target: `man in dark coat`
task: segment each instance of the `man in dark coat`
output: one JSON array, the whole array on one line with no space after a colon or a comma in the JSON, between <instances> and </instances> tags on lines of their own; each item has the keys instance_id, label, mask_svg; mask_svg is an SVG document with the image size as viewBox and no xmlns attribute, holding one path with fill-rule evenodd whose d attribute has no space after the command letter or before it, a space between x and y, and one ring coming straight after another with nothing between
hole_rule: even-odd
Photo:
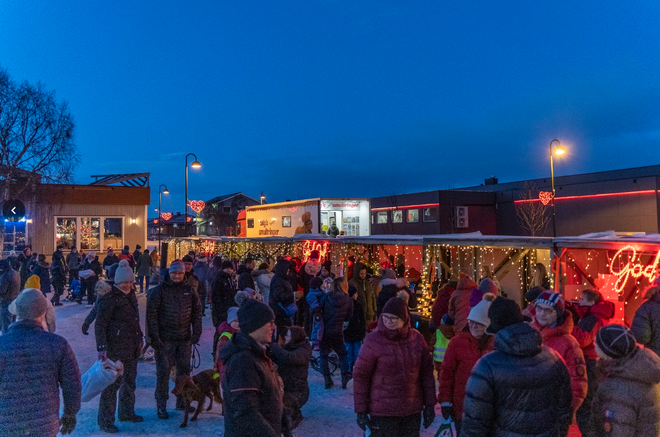
<instances>
[{"instance_id":1,"label":"man in dark coat","mask_svg":"<svg viewBox=\"0 0 660 437\"><path fill-rule=\"evenodd\" d=\"M275 315L268 306L254 299L249 299L238 309L238 320L240 329L224 347L220 352L220 357L224 365L224 377L222 383L224 395L225 415L225 437L242 437L246 436L281 437L283 414L283 388L281 380L272 362L268 357L266 349L273 337Z\"/></svg>"},{"instance_id":2,"label":"man in dark coat","mask_svg":"<svg viewBox=\"0 0 660 437\"><path fill-rule=\"evenodd\" d=\"M320 262L320 254L318 250L312 250L308 261L302 265L298 273L298 285L303 291L303 297L297 301L298 311L295 317L295 325L304 326L307 333L311 334L312 322L306 298L310 288L309 286L311 279L319 275L323 266Z\"/></svg>"},{"instance_id":3,"label":"man in dark coat","mask_svg":"<svg viewBox=\"0 0 660 437\"><path fill-rule=\"evenodd\" d=\"M206 308L208 291L209 287L209 279L210 279L208 275L209 269L206 256L202 255L195 263L193 268L195 276L199 279L198 295L199 295L202 307L202 316L205 316L205 312Z\"/></svg>"},{"instance_id":4,"label":"man in dark coat","mask_svg":"<svg viewBox=\"0 0 660 437\"><path fill-rule=\"evenodd\" d=\"M134 274L127 261L121 260L115 274L115 283L110 292L102 297L97 304L97 313L95 331L99 359L103 360L110 359L114 361L119 360L124 364L124 376L119 377L101 393L97 420L101 430L115 434L118 430L114 424L117 401L117 392L119 389L119 409L118 420L126 422L142 422L143 418L134 413L137 369L137 360L141 352L143 340L143 334L140 327L138 304L133 287L134 281Z\"/></svg>"},{"instance_id":5,"label":"man in dark coat","mask_svg":"<svg viewBox=\"0 0 660 437\"><path fill-rule=\"evenodd\" d=\"M104 258L103 263L103 269L107 271L113 264L115 264L119 263L119 259L117 255L116 255L111 247L108 247L107 252L107 256Z\"/></svg>"},{"instance_id":6,"label":"man in dark coat","mask_svg":"<svg viewBox=\"0 0 660 437\"><path fill-rule=\"evenodd\" d=\"M211 284L212 320L215 331L214 336L213 351L215 351L219 337L217 330L221 323L227 321L227 313L228 309L235 305L235 296L237 291L232 278L233 270L233 264L227 260L222 262L221 266L221 270L217 272Z\"/></svg>"},{"instance_id":7,"label":"man in dark coat","mask_svg":"<svg viewBox=\"0 0 660 437\"><path fill-rule=\"evenodd\" d=\"M9 310L9 306L18 295L21 289L20 278L20 274L12 268L7 260L0 260L0 331L4 334L8 333L9 325L13 322L13 317Z\"/></svg>"},{"instance_id":8,"label":"man in dark coat","mask_svg":"<svg viewBox=\"0 0 660 437\"><path fill-rule=\"evenodd\" d=\"M365 323L367 325L374 321L376 316L376 296L367 277L367 268L365 264L359 262L354 264L354 271L353 278L349 281L349 285L355 287L357 291L357 299L364 311Z\"/></svg>"},{"instance_id":9,"label":"man in dark coat","mask_svg":"<svg viewBox=\"0 0 660 437\"><path fill-rule=\"evenodd\" d=\"M71 281L75 280L79 280L78 272L82 261L82 258L76 247L74 246L66 257L66 267L69 273L69 286L71 285Z\"/></svg>"},{"instance_id":10,"label":"man in dark coat","mask_svg":"<svg viewBox=\"0 0 660 437\"><path fill-rule=\"evenodd\" d=\"M467 383L461 437L484 437L506 435L520 435L540 437L566 437L572 420L572 397L570 377L562 358L553 350L543 346L540 332L525 323L518 304L510 299L498 298L491 304L488 314L491 323L486 332L495 335L494 351L484 356L477 362Z\"/></svg>"},{"instance_id":11,"label":"man in dark coat","mask_svg":"<svg viewBox=\"0 0 660 437\"><path fill-rule=\"evenodd\" d=\"M42 325L48 305L47 300L39 290L27 289L21 293L12 304L12 309L17 315L18 321L11 326L8 333L0 336L0 434L4 437L43 436L54 437L57 433L70 434L76 426L76 415L80 408L81 396L81 376L75 356L67 341L58 335L44 331ZM62 416L60 419L60 387L64 404Z\"/></svg>"},{"instance_id":12,"label":"man in dark coat","mask_svg":"<svg viewBox=\"0 0 660 437\"><path fill-rule=\"evenodd\" d=\"M157 380L155 395L157 406L157 414L160 419L170 418L165 407L169 396L169 382L171 366L176 365L177 376L190 374L191 344L198 344L202 331L201 305L197 295L188 282L184 280L185 272L184 263L180 260L175 260L170 265L169 272L164 281L153 289L148 297L147 306L147 329L152 347L156 350ZM177 397L177 410L183 410L184 406L182 397Z\"/></svg>"},{"instance_id":13,"label":"man in dark coat","mask_svg":"<svg viewBox=\"0 0 660 437\"><path fill-rule=\"evenodd\" d=\"M182 260L184 264L185 275L184 277L186 281L190 284L195 292L199 295L199 286L200 282L198 278L193 269L193 265L194 261L190 255L185 255Z\"/></svg>"},{"instance_id":14,"label":"man in dark coat","mask_svg":"<svg viewBox=\"0 0 660 437\"><path fill-rule=\"evenodd\" d=\"M270 288L269 305L275 315L275 321L277 328L277 337L284 339L287 327L291 326L291 316L286 313L285 308L290 308L295 302L294 292L291 283L288 279L287 275L290 268L290 262L283 259L277 261L273 269L274 276L271 281Z\"/></svg>"},{"instance_id":15,"label":"man in dark coat","mask_svg":"<svg viewBox=\"0 0 660 437\"><path fill-rule=\"evenodd\" d=\"M63 294L66 283L66 265L62 251L64 246L58 245L56 251L52 254L51 273L52 280L51 281L54 291L51 301L54 306L59 306L63 305L59 302L61 294Z\"/></svg>"},{"instance_id":16,"label":"man in dark coat","mask_svg":"<svg viewBox=\"0 0 660 437\"><path fill-rule=\"evenodd\" d=\"M252 289L256 289L253 278L252 278L251 274L255 266L255 261L251 257L245 258L244 264L240 265L237 271L238 277L238 290L245 290L248 288Z\"/></svg>"},{"instance_id":17,"label":"man in dark coat","mask_svg":"<svg viewBox=\"0 0 660 437\"><path fill-rule=\"evenodd\" d=\"M81 305L83 297L86 293L89 307L93 306L95 299L95 286L102 272L102 268L94 251L90 251L84 261L81 267L81 271L86 270L91 270L94 274L81 280L81 292L76 301Z\"/></svg>"},{"instance_id":18,"label":"man in dark coat","mask_svg":"<svg viewBox=\"0 0 660 437\"><path fill-rule=\"evenodd\" d=\"M32 255L30 247L25 247L21 255L19 255L18 260L21 264L20 268L21 286L22 290L25 283L30 275L29 267Z\"/></svg>"},{"instance_id":19,"label":"man in dark coat","mask_svg":"<svg viewBox=\"0 0 660 437\"><path fill-rule=\"evenodd\" d=\"M136 246L136 250L133 253L133 259L136 264L142 254L141 249L141 245L137 244Z\"/></svg>"},{"instance_id":20,"label":"man in dark coat","mask_svg":"<svg viewBox=\"0 0 660 437\"><path fill-rule=\"evenodd\" d=\"M644 296L646 300L637 310L633 319L632 325L630 329L638 342L653 351L660 356L660 277L652 283L650 288L646 292Z\"/></svg>"}]
</instances>

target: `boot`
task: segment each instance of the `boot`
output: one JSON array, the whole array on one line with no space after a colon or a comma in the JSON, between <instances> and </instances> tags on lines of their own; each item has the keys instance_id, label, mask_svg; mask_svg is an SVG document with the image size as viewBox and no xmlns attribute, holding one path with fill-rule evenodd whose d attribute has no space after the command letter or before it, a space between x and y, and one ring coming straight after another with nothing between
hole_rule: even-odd
<instances>
[{"instance_id":1,"label":"boot","mask_svg":"<svg viewBox=\"0 0 660 437\"><path fill-rule=\"evenodd\" d=\"M345 373L347 374L342 374L342 389L346 389L347 387L348 382L352 379L352 374L350 373Z\"/></svg>"},{"instance_id":2,"label":"boot","mask_svg":"<svg viewBox=\"0 0 660 437\"><path fill-rule=\"evenodd\" d=\"M325 385L325 389L329 389L333 387L333 381L330 375L324 375Z\"/></svg>"}]
</instances>

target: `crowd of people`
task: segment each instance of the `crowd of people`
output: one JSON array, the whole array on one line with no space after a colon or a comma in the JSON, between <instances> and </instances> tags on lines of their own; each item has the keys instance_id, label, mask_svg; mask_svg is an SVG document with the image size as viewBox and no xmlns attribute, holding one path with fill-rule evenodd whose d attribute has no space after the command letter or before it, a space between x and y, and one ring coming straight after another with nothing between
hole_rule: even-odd
<instances>
[{"instance_id":1,"label":"crowd of people","mask_svg":"<svg viewBox=\"0 0 660 437\"><path fill-rule=\"evenodd\" d=\"M352 381L357 426L367 435L413 437L436 422L453 423L459 436L567 436L571 425L576 423L583 436L660 436L660 278L651 284L630 328L611 323L615 307L596 290L584 289L579 302L571 302L551 289L544 266L536 265L531 289L525 294L526 307L523 312L517 302L502 296L500 285L487 267L478 282L463 273L434 290L430 341L418 331L417 295L399 258L375 271L355 259L344 273L314 250L305 262L289 256L273 260L248 257L240 262L209 254L190 253L174 261L160 274L158 254L138 247L132 255L126 246L118 256L110 248L102 264L93 250L84 255L72 250L65 258L59 246L50 263L28 251L0 262L0 393L0 435L64 435L75 429L81 394L81 374L68 341L55 334L54 306L58 306L68 283L70 300L80 303L85 295L91 310L80 330L87 336L93 323L99 361L122 361L124 372L100 394L97 422L100 429L110 434L120 431L115 422L143 422L134 410L138 361L154 349L157 375L154 393L156 417L167 421L172 368L178 377L190 375L192 349L199 343L209 306L214 335L211 356L224 399L225 436L291 436L304 419L302 410L310 396L308 377L311 356L317 350L326 391L335 386L329 360L336 355L342 390ZM140 321L138 295L146 292L146 320ZM179 410L189 408L180 394L174 406ZM38 391L39 397L26 408L25 399ZM59 417L60 389L65 407ZM436 403L443 418L436 421Z\"/></svg>"}]
</instances>

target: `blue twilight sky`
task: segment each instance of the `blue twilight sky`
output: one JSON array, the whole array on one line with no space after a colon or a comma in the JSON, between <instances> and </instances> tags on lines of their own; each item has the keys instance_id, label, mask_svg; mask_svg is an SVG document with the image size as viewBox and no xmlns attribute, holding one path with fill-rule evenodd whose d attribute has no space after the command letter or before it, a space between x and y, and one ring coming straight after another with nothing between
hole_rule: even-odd
<instances>
[{"instance_id":1,"label":"blue twilight sky","mask_svg":"<svg viewBox=\"0 0 660 437\"><path fill-rule=\"evenodd\" d=\"M333 0L191 1L58 1L4 0L0 4L0 65L16 80L40 81L68 102L77 124L77 139L82 161L76 172L76 183L89 183L91 174L151 172L151 186L166 183L173 193L164 200L163 210L183 211L184 154L194 151L204 167L190 172L189 197L197 200L238 191L257 197L263 189L269 201L323 196L369 197L416 191L477 185L493 174L503 182L545 176L549 173L548 143L555 137L570 147L568 156L556 165L557 175L660 164L660 3L656 0L451 1ZM156 188L152 189L152 204L157 202Z\"/></svg>"}]
</instances>

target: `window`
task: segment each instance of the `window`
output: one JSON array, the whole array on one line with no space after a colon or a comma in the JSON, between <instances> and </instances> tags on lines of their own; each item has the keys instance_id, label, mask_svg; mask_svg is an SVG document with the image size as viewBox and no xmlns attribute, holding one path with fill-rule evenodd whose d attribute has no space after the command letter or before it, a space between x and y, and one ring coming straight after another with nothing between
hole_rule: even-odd
<instances>
[{"instance_id":1,"label":"window","mask_svg":"<svg viewBox=\"0 0 660 437\"><path fill-rule=\"evenodd\" d=\"M291 227L291 216L283 216L282 219L282 227Z\"/></svg>"},{"instance_id":2,"label":"window","mask_svg":"<svg viewBox=\"0 0 660 437\"><path fill-rule=\"evenodd\" d=\"M436 222L437 220L437 209L435 208L424 208L423 211L423 221L426 222Z\"/></svg>"},{"instance_id":3,"label":"window","mask_svg":"<svg viewBox=\"0 0 660 437\"><path fill-rule=\"evenodd\" d=\"M387 211L377 212L377 224L387 224L388 222Z\"/></svg>"},{"instance_id":4,"label":"window","mask_svg":"<svg viewBox=\"0 0 660 437\"><path fill-rule=\"evenodd\" d=\"M254 228L254 218L251 218L247 219L247 228L250 229Z\"/></svg>"},{"instance_id":5,"label":"window","mask_svg":"<svg viewBox=\"0 0 660 437\"><path fill-rule=\"evenodd\" d=\"M396 211L392 211L392 222L395 223L402 223L403 221L403 211L399 210L394 210Z\"/></svg>"},{"instance_id":6,"label":"window","mask_svg":"<svg viewBox=\"0 0 660 437\"><path fill-rule=\"evenodd\" d=\"M81 243L80 248L86 250L100 250L100 218L82 217L80 220L80 239Z\"/></svg>"},{"instance_id":7,"label":"window","mask_svg":"<svg viewBox=\"0 0 660 437\"><path fill-rule=\"evenodd\" d=\"M103 222L104 234L104 249L111 247L115 249L123 249L123 218L105 218Z\"/></svg>"},{"instance_id":8,"label":"window","mask_svg":"<svg viewBox=\"0 0 660 437\"><path fill-rule=\"evenodd\" d=\"M375 214L371 214L371 223L373 226L374 222L374 218Z\"/></svg>"},{"instance_id":9,"label":"window","mask_svg":"<svg viewBox=\"0 0 660 437\"><path fill-rule=\"evenodd\" d=\"M223 209L223 213L231 213L231 207L227 206L224 206Z\"/></svg>"},{"instance_id":10,"label":"window","mask_svg":"<svg viewBox=\"0 0 660 437\"><path fill-rule=\"evenodd\" d=\"M415 223L419 222L419 209L409 209L407 213L407 222L410 223Z\"/></svg>"},{"instance_id":11,"label":"window","mask_svg":"<svg viewBox=\"0 0 660 437\"><path fill-rule=\"evenodd\" d=\"M56 246L62 245L65 250L69 250L76 245L77 241L76 238L77 222L77 218L56 218Z\"/></svg>"}]
</instances>

